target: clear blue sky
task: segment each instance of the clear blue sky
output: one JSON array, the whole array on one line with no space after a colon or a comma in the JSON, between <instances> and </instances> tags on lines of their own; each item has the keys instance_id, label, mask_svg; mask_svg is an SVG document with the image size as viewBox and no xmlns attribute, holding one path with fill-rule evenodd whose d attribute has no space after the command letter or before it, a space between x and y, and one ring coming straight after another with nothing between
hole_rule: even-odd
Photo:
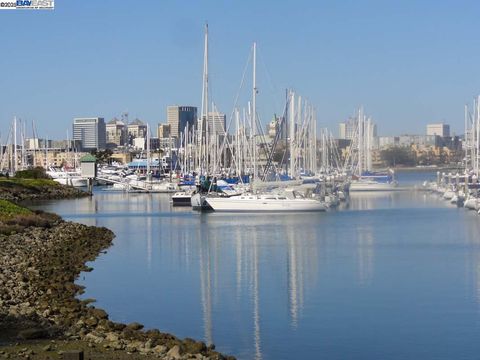
<instances>
[{"instance_id":1,"label":"clear blue sky","mask_svg":"<svg viewBox=\"0 0 480 360\"><path fill-rule=\"evenodd\" d=\"M210 31L210 61L212 97L221 111L230 114L252 42L258 42L259 112L263 122L283 109L284 89L291 86L308 99L317 109L319 125L330 128L337 135L337 123L351 114L362 103L378 125L379 134L424 133L427 122L446 121L456 133L463 133L463 105L480 93L480 35L479 25L480 1L360 1L256 0L217 1L147 0L141 1L101 0L55 0L55 11L0 11L0 130L3 141L14 114L29 121L35 119L40 137L64 138L75 116L103 116L107 121L125 111L152 124L165 121L167 104L200 105L203 40L203 25L208 20ZM251 94L245 89L243 99Z\"/></svg>"}]
</instances>

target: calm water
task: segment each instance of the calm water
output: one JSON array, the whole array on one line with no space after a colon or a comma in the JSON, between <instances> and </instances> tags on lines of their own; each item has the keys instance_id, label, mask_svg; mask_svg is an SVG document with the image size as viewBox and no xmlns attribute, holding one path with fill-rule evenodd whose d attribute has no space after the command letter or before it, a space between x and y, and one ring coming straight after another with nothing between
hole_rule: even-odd
<instances>
[{"instance_id":1,"label":"calm water","mask_svg":"<svg viewBox=\"0 0 480 360\"><path fill-rule=\"evenodd\" d=\"M480 218L476 213L456 208L433 195L416 192L352 195L349 207L328 213L257 215L198 214L187 209L171 209L168 194L127 194L98 191L92 199L54 201L42 204L41 208L59 213L67 219L91 225L106 226L115 232L114 246L93 263L94 271L83 275L78 281L87 287L85 297L96 297L98 306L107 309L113 320L125 322L137 321L183 337L190 337L215 343L219 351L234 355L241 359L291 359L304 358L339 359L478 359L480 355ZM413 184L434 174L406 173L399 176L403 184Z\"/></svg>"}]
</instances>

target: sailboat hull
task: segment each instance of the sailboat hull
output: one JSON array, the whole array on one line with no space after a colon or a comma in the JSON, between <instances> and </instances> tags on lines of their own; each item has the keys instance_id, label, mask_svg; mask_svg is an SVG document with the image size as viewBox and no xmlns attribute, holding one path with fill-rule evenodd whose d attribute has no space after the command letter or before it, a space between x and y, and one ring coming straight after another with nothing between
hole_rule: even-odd
<instances>
[{"instance_id":1,"label":"sailboat hull","mask_svg":"<svg viewBox=\"0 0 480 360\"><path fill-rule=\"evenodd\" d=\"M352 181L349 188L350 192L365 191L389 191L402 190L398 187L396 182L388 183L384 183L373 181Z\"/></svg>"},{"instance_id":2,"label":"sailboat hull","mask_svg":"<svg viewBox=\"0 0 480 360\"><path fill-rule=\"evenodd\" d=\"M311 212L326 211L326 207L325 204L317 200L311 199L271 199L258 197L242 196L241 197L219 198L205 198L215 212Z\"/></svg>"}]
</instances>

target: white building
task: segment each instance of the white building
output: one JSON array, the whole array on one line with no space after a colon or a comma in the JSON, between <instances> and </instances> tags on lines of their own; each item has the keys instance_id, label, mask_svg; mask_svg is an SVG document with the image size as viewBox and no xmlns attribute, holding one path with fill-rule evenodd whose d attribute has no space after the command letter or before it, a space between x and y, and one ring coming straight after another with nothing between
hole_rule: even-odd
<instances>
[{"instance_id":1,"label":"white building","mask_svg":"<svg viewBox=\"0 0 480 360\"><path fill-rule=\"evenodd\" d=\"M426 134L429 135L434 135L442 137L449 137L450 135L450 126L447 124L439 123L435 123L437 124L428 124L426 130Z\"/></svg>"},{"instance_id":2,"label":"white building","mask_svg":"<svg viewBox=\"0 0 480 360\"><path fill-rule=\"evenodd\" d=\"M218 112L209 112L207 117L208 129L210 135L225 135L226 131L226 116L224 113Z\"/></svg>"}]
</instances>

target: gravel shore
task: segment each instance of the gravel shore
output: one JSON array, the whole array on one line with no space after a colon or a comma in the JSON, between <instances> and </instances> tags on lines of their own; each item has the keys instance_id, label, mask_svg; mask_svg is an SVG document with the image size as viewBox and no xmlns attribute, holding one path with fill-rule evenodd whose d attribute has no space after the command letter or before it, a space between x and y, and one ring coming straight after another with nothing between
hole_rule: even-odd
<instances>
[{"instance_id":1,"label":"gravel shore","mask_svg":"<svg viewBox=\"0 0 480 360\"><path fill-rule=\"evenodd\" d=\"M105 311L95 307L93 299L80 300L76 297L83 292L83 288L74 282L82 271L92 271L84 264L95 259L99 253L111 246L114 235L111 230L64 221L56 215L36 212L0 222L0 358L15 359L62 359L67 352L73 350L83 350L86 359L235 359L216 352L213 345L209 346L202 342L189 339L181 340L172 335L155 330L144 330L140 323L125 324L112 322Z\"/></svg>"}]
</instances>

